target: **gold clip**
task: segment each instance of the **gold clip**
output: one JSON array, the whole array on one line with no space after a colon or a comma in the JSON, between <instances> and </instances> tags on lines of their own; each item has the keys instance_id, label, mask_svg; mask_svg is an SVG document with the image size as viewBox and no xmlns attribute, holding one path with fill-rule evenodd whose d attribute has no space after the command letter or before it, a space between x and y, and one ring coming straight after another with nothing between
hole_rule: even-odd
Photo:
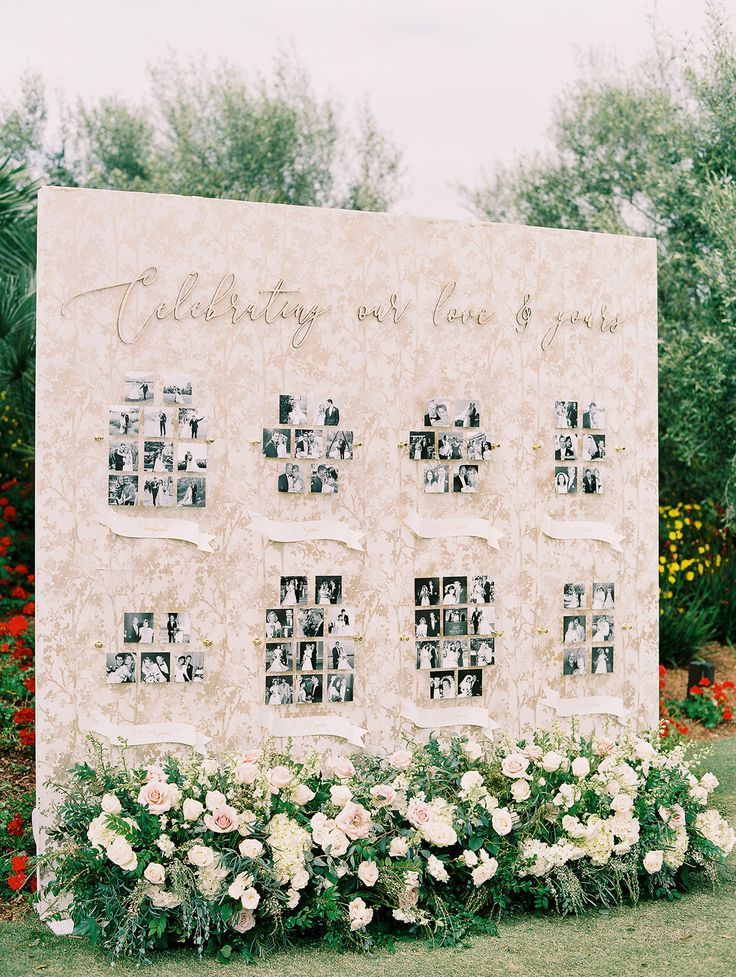
<instances>
[{"instance_id":1,"label":"gold clip","mask_svg":"<svg viewBox=\"0 0 736 977\"><path fill-rule=\"evenodd\" d=\"M397 443L399 448L404 448L409 446L409 443L405 441L401 441Z\"/></svg>"},{"instance_id":2,"label":"gold clip","mask_svg":"<svg viewBox=\"0 0 736 977\"><path fill-rule=\"evenodd\" d=\"M531 446L533 450L537 450L541 448L542 444L539 442L534 442Z\"/></svg>"},{"instance_id":3,"label":"gold clip","mask_svg":"<svg viewBox=\"0 0 736 977\"><path fill-rule=\"evenodd\" d=\"M626 446L617 445L616 447L615 445L615 451L620 452L622 452L626 450Z\"/></svg>"},{"instance_id":4,"label":"gold clip","mask_svg":"<svg viewBox=\"0 0 736 977\"><path fill-rule=\"evenodd\" d=\"M261 439L251 439L249 443L254 446L262 444L261 443Z\"/></svg>"},{"instance_id":5,"label":"gold clip","mask_svg":"<svg viewBox=\"0 0 736 977\"><path fill-rule=\"evenodd\" d=\"M491 448L493 449L497 449L501 447L501 444L499 443L491 443Z\"/></svg>"},{"instance_id":6,"label":"gold clip","mask_svg":"<svg viewBox=\"0 0 736 977\"><path fill-rule=\"evenodd\" d=\"M104 435L98 434L93 437L96 442L100 442L105 440Z\"/></svg>"},{"instance_id":7,"label":"gold clip","mask_svg":"<svg viewBox=\"0 0 736 977\"><path fill-rule=\"evenodd\" d=\"M210 444L214 443L215 439L211 437L210 437L206 439L206 443L209 444Z\"/></svg>"},{"instance_id":8,"label":"gold clip","mask_svg":"<svg viewBox=\"0 0 736 977\"><path fill-rule=\"evenodd\" d=\"M621 626L622 630L627 630L625 631L631 630L633 629L633 625L629 624L622 624Z\"/></svg>"},{"instance_id":9,"label":"gold clip","mask_svg":"<svg viewBox=\"0 0 736 977\"><path fill-rule=\"evenodd\" d=\"M360 635L355 635L353 639L355 641L362 641L363 639L363 635L362 635L358 634Z\"/></svg>"},{"instance_id":10,"label":"gold clip","mask_svg":"<svg viewBox=\"0 0 736 977\"><path fill-rule=\"evenodd\" d=\"M549 633L549 628L545 627L538 627L536 630L538 634L545 634Z\"/></svg>"},{"instance_id":11,"label":"gold clip","mask_svg":"<svg viewBox=\"0 0 736 977\"><path fill-rule=\"evenodd\" d=\"M261 638L256 638L254 639L253 640L253 644L257 646L259 646L263 643Z\"/></svg>"},{"instance_id":12,"label":"gold clip","mask_svg":"<svg viewBox=\"0 0 736 977\"><path fill-rule=\"evenodd\" d=\"M490 635L495 638L503 636L504 632L502 631L493 630Z\"/></svg>"},{"instance_id":13,"label":"gold clip","mask_svg":"<svg viewBox=\"0 0 736 977\"><path fill-rule=\"evenodd\" d=\"M203 639L202 644L206 647L211 647L212 645L212 640L208 638L204 638L206 639Z\"/></svg>"},{"instance_id":14,"label":"gold clip","mask_svg":"<svg viewBox=\"0 0 736 977\"><path fill-rule=\"evenodd\" d=\"M94 647L98 649L104 648L103 647L103 642L99 641L96 641Z\"/></svg>"},{"instance_id":15,"label":"gold clip","mask_svg":"<svg viewBox=\"0 0 736 977\"><path fill-rule=\"evenodd\" d=\"M363 446L363 442L361 441L356 441L353 443L354 447L361 447Z\"/></svg>"},{"instance_id":16,"label":"gold clip","mask_svg":"<svg viewBox=\"0 0 736 977\"><path fill-rule=\"evenodd\" d=\"M409 641L412 639L410 637L405 635L401 635L399 638L400 641L405 642Z\"/></svg>"}]
</instances>

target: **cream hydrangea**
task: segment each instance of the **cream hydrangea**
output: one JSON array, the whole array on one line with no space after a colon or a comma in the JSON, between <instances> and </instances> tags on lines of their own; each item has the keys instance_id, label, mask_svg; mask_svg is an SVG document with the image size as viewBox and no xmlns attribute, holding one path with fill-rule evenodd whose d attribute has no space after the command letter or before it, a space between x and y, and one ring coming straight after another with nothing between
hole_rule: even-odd
<instances>
[{"instance_id":1,"label":"cream hydrangea","mask_svg":"<svg viewBox=\"0 0 736 977\"><path fill-rule=\"evenodd\" d=\"M694 825L696 829L705 838L720 849L725 856L730 853L736 843L736 833L726 819L722 817L715 809L710 809L700 813L696 817Z\"/></svg>"},{"instance_id":2,"label":"cream hydrangea","mask_svg":"<svg viewBox=\"0 0 736 977\"><path fill-rule=\"evenodd\" d=\"M288 883L293 876L304 867L304 853L311 847L312 839L308 831L303 828L285 813L281 813L274 816L269 823L269 832L267 840L272 852L276 877L283 884Z\"/></svg>"}]
</instances>

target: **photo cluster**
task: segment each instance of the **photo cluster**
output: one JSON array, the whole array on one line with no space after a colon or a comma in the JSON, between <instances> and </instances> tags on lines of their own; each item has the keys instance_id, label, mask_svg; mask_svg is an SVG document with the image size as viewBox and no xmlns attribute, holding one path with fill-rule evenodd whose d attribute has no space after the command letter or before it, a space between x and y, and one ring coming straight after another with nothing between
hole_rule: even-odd
<instances>
[{"instance_id":1,"label":"photo cluster","mask_svg":"<svg viewBox=\"0 0 736 977\"><path fill-rule=\"evenodd\" d=\"M157 388L152 373L128 373L124 379L124 405L109 407L108 428L108 504L115 506L126 506L202 508L206 503L207 447L207 418L204 412L192 406L192 380L179 377L163 377L160 403L156 399Z\"/></svg>"},{"instance_id":2,"label":"photo cluster","mask_svg":"<svg viewBox=\"0 0 736 977\"><path fill-rule=\"evenodd\" d=\"M339 575L316 575L311 593L307 575L287 575L280 578L278 606L265 609L265 700L268 705L331 703L353 701L357 613L356 608L343 602L343 578Z\"/></svg>"},{"instance_id":3,"label":"photo cluster","mask_svg":"<svg viewBox=\"0 0 736 977\"><path fill-rule=\"evenodd\" d=\"M554 459L556 463L554 479L555 491L558 495L579 493L588 494L602 494L605 486L605 467L601 468L601 464L606 458L606 436L602 431L606 423L604 408L592 401L580 410L578 401L556 400L555 404L556 432L554 439Z\"/></svg>"},{"instance_id":4,"label":"photo cluster","mask_svg":"<svg viewBox=\"0 0 736 977\"><path fill-rule=\"evenodd\" d=\"M588 670L586 662L590 661L590 673L595 674L606 674L614 671L614 650L615 628L614 622L615 592L615 582L593 582L589 589L585 583L566 583L563 588L563 675L584 675Z\"/></svg>"},{"instance_id":5,"label":"photo cluster","mask_svg":"<svg viewBox=\"0 0 736 977\"><path fill-rule=\"evenodd\" d=\"M408 446L409 455L412 460L433 462L425 466L423 475L424 491L428 493L474 493L478 491L479 475L479 463L491 459L492 444L486 433L480 430L481 420L476 401L464 399L455 401L452 410L450 399L441 397L426 401L423 425L424 430L410 430Z\"/></svg>"},{"instance_id":6,"label":"photo cluster","mask_svg":"<svg viewBox=\"0 0 736 977\"><path fill-rule=\"evenodd\" d=\"M123 652L106 653L106 680L108 684L127 684L139 681L146 684L159 683L201 683L204 679L204 652L190 650L191 634L190 615L186 612L166 612L158 622L153 611L130 611L123 614L122 641L124 645L143 644L151 646L150 650L137 652L127 647ZM182 646L178 649L171 649L172 644ZM166 650L156 648L157 644L165 646Z\"/></svg>"},{"instance_id":7,"label":"photo cluster","mask_svg":"<svg viewBox=\"0 0 736 977\"><path fill-rule=\"evenodd\" d=\"M307 397L303 395L281 394L279 398L279 427L263 428L262 449L264 457L285 460L279 467L277 482L278 492L292 494L338 494L341 462L353 459L354 432L340 428L341 412L332 397L316 398L311 423L309 418Z\"/></svg>"},{"instance_id":8,"label":"photo cluster","mask_svg":"<svg viewBox=\"0 0 736 977\"><path fill-rule=\"evenodd\" d=\"M483 668L495 664L495 582L487 575L477 574L472 576L419 577L414 579L414 616L416 669L429 670L429 695L432 699L478 697L483 695Z\"/></svg>"}]
</instances>

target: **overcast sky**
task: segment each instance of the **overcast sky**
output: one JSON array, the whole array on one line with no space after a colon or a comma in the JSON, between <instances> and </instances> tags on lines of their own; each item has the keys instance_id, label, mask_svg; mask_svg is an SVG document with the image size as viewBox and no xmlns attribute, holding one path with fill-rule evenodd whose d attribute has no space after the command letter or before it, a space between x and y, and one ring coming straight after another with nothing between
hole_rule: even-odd
<instances>
[{"instance_id":1,"label":"overcast sky","mask_svg":"<svg viewBox=\"0 0 736 977\"><path fill-rule=\"evenodd\" d=\"M339 98L349 109L366 95L378 120L404 151L406 194L395 210L418 215L467 216L453 184L475 182L482 166L543 147L555 97L594 51L600 60L615 58L623 72L652 47L652 15L673 35L699 39L705 22L706 0L413 0L115 0L0 0L3 28L0 38L0 98L9 97L24 68L40 69L52 85L75 97L114 93L139 99L147 92L146 65L172 51L181 58L213 63L225 58L248 72L267 72L276 52L293 48L308 67L318 94ZM733 28L736 19L736 0L721 3Z\"/></svg>"}]
</instances>

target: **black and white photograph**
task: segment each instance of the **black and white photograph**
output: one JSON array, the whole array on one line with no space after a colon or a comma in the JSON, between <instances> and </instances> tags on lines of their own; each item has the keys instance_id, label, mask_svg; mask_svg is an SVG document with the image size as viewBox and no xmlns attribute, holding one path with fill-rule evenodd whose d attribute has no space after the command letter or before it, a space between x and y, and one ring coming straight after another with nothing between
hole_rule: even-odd
<instances>
[{"instance_id":1,"label":"black and white photograph","mask_svg":"<svg viewBox=\"0 0 736 977\"><path fill-rule=\"evenodd\" d=\"M329 673L327 679L327 685L326 702L352 702L354 697L354 675L351 673Z\"/></svg>"},{"instance_id":2,"label":"black and white photograph","mask_svg":"<svg viewBox=\"0 0 736 977\"><path fill-rule=\"evenodd\" d=\"M296 612L296 637L310 638L323 637L324 633L324 608L299 608Z\"/></svg>"},{"instance_id":3,"label":"black and white photograph","mask_svg":"<svg viewBox=\"0 0 736 977\"><path fill-rule=\"evenodd\" d=\"M317 641L312 640L298 642L297 647L295 664L297 669L301 671L310 671L321 670L323 667L323 649L324 645L323 641Z\"/></svg>"},{"instance_id":4,"label":"black and white photograph","mask_svg":"<svg viewBox=\"0 0 736 977\"><path fill-rule=\"evenodd\" d=\"M171 682L171 654L168 652L153 652L149 653L141 653L140 658L140 682L146 684L163 683L167 683Z\"/></svg>"},{"instance_id":5,"label":"black and white photograph","mask_svg":"<svg viewBox=\"0 0 736 977\"><path fill-rule=\"evenodd\" d=\"M293 637L293 611L289 608L271 608L266 610L266 638L270 639L281 638L289 638Z\"/></svg>"},{"instance_id":6,"label":"black and white photograph","mask_svg":"<svg viewBox=\"0 0 736 977\"><path fill-rule=\"evenodd\" d=\"M461 464L458 468L453 477L453 492L458 493L476 493L478 490L478 480L479 476L478 465L470 464Z\"/></svg>"},{"instance_id":7,"label":"black and white photograph","mask_svg":"<svg viewBox=\"0 0 736 977\"><path fill-rule=\"evenodd\" d=\"M442 641L442 668L453 668L464 665L470 665L470 648L469 641L462 639L453 638Z\"/></svg>"},{"instance_id":8,"label":"black and white photograph","mask_svg":"<svg viewBox=\"0 0 736 977\"><path fill-rule=\"evenodd\" d=\"M338 482L339 474L338 469L331 465L313 465L311 474L310 491L313 494L338 494Z\"/></svg>"},{"instance_id":9,"label":"black and white photograph","mask_svg":"<svg viewBox=\"0 0 736 977\"><path fill-rule=\"evenodd\" d=\"M205 507L206 503L206 480L202 477L194 477L186 476L177 479L177 506L199 508Z\"/></svg>"},{"instance_id":10,"label":"black and white photograph","mask_svg":"<svg viewBox=\"0 0 736 977\"><path fill-rule=\"evenodd\" d=\"M281 605L287 605L308 604L308 581L307 576L295 575L289 575L280 577L279 600Z\"/></svg>"},{"instance_id":11,"label":"black and white photograph","mask_svg":"<svg viewBox=\"0 0 736 977\"><path fill-rule=\"evenodd\" d=\"M159 639L160 643L170 643L186 644L190 643L191 635L191 621L189 612L167 612L164 616L163 622L160 628Z\"/></svg>"},{"instance_id":12,"label":"black and white photograph","mask_svg":"<svg viewBox=\"0 0 736 977\"><path fill-rule=\"evenodd\" d=\"M109 435L112 437L133 437L138 435L140 431L140 420L141 412L139 408L129 407L111 407L109 410Z\"/></svg>"},{"instance_id":13,"label":"black and white photograph","mask_svg":"<svg viewBox=\"0 0 736 977\"><path fill-rule=\"evenodd\" d=\"M284 493L301 494L306 492L306 485L304 476L302 472L302 466L295 463L287 463L279 466L279 472L277 478L277 489L279 493Z\"/></svg>"},{"instance_id":14,"label":"black and white photograph","mask_svg":"<svg viewBox=\"0 0 736 977\"><path fill-rule=\"evenodd\" d=\"M476 428L480 426L480 415L477 406L477 401L473 400L460 399L455 402L454 426L462 428Z\"/></svg>"},{"instance_id":15,"label":"black and white photograph","mask_svg":"<svg viewBox=\"0 0 736 977\"><path fill-rule=\"evenodd\" d=\"M199 473L206 473L207 461L207 445L203 443L179 443L177 455L177 469L180 472Z\"/></svg>"},{"instance_id":16,"label":"black and white photograph","mask_svg":"<svg viewBox=\"0 0 736 977\"><path fill-rule=\"evenodd\" d=\"M187 651L185 653L173 653L174 679L176 683L202 683L204 680L204 652L200 651Z\"/></svg>"},{"instance_id":17,"label":"black and white photograph","mask_svg":"<svg viewBox=\"0 0 736 977\"><path fill-rule=\"evenodd\" d=\"M564 428L573 429L578 427L578 401L556 400L555 405L556 428Z\"/></svg>"},{"instance_id":18,"label":"black and white photograph","mask_svg":"<svg viewBox=\"0 0 736 977\"><path fill-rule=\"evenodd\" d=\"M175 502L174 493L174 485L172 476L152 475L154 476L144 478L143 505L147 507L168 507L173 506Z\"/></svg>"},{"instance_id":19,"label":"black and white photograph","mask_svg":"<svg viewBox=\"0 0 736 977\"><path fill-rule=\"evenodd\" d=\"M262 441L262 451L264 456L270 458L285 458L290 457L291 449L291 431L288 429L279 429L263 428Z\"/></svg>"},{"instance_id":20,"label":"black and white photograph","mask_svg":"<svg viewBox=\"0 0 736 977\"><path fill-rule=\"evenodd\" d=\"M453 699L456 697L455 680L455 670L448 671L438 671L430 673L429 684L429 693L430 699Z\"/></svg>"},{"instance_id":21,"label":"black and white photograph","mask_svg":"<svg viewBox=\"0 0 736 977\"><path fill-rule=\"evenodd\" d=\"M573 494L577 493L577 469L573 466L566 467L558 466L554 469L555 489L556 494Z\"/></svg>"},{"instance_id":22,"label":"black and white photograph","mask_svg":"<svg viewBox=\"0 0 736 977\"><path fill-rule=\"evenodd\" d=\"M493 579L487 575L477 574L470 577L470 589L469 602L475 604L492 604L495 600L495 583Z\"/></svg>"},{"instance_id":23,"label":"black and white photograph","mask_svg":"<svg viewBox=\"0 0 736 977\"><path fill-rule=\"evenodd\" d=\"M125 612L123 616L123 639L124 643L153 643L154 639L154 624L155 620L153 612Z\"/></svg>"},{"instance_id":24,"label":"black and white photograph","mask_svg":"<svg viewBox=\"0 0 736 977\"><path fill-rule=\"evenodd\" d=\"M205 412L196 408L184 408L180 407L178 411L178 431L180 439L191 440L206 439L208 430L207 417Z\"/></svg>"},{"instance_id":25,"label":"black and white photograph","mask_svg":"<svg viewBox=\"0 0 736 977\"><path fill-rule=\"evenodd\" d=\"M181 406L190 406L192 402L193 389L191 379L185 376L180 376L172 375L163 377L163 402L167 404L175 404Z\"/></svg>"},{"instance_id":26,"label":"black and white photograph","mask_svg":"<svg viewBox=\"0 0 736 977\"><path fill-rule=\"evenodd\" d=\"M353 456L353 431L340 430L334 431L329 430L325 432L325 457L330 460L352 460Z\"/></svg>"},{"instance_id":27,"label":"black and white photograph","mask_svg":"<svg viewBox=\"0 0 736 977\"><path fill-rule=\"evenodd\" d=\"M121 653L106 653L106 684L128 684L136 682L136 664L135 655L125 652Z\"/></svg>"},{"instance_id":28,"label":"black and white photograph","mask_svg":"<svg viewBox=\"0 0 736 977\"><path fill-rule=\"evenodd\" d=\"M494 608L483 605L475 605L471 608L469 616L470 635L492 635L495 629L495 613Z\"/></svg>"},{"instance_id":29,"label":"black and white photograph","mask_svg":"<svg viewBox=\"0 0 736 977\"><path fill-rule=\"evenodd\" d=\"M265 655L266 673L288 672L292 671L294 666L292 649L293 645L289 642L267 642Z\"/></svg>"},{"instance_id":30,"label":"black and white photograph","mask_svg":"<svg viewBox=\"0 0 736 977\"><path fill-rule=\"evenodd\" d=\"M563 675L568 676L576 675L574 676L584 675L586 670L585 660L586 656L586 650L582 647L571 647L564 650L563 655Z\"/></svg>"},{"instance_id":31,"label":"black and white photograph","mask_svg":"<svg viewBox=\"0 0 736 977\"><path fill-rule=\"evenodd\" d=\"M110 441L108 446L109 466L109 470L120 472L138 472L138 446L137 442L120 440L122 441Z\"/></svg>"},{"instance_id":32,"label":"black and white photograph","mask_svg":"<svg viewBox=\"0 0 736 977\"><path fill-rule=\"evenodd\" d=\"M466 444L466 458L471 461L481 461L490 460L493 448L491 443L486 434L483 432L472 436L468 436Z\"/></svg>"},{"instance_id":33,"label":"black and white photograph","mask_svg":"<svg viewBox=\"0 0 736 977\"><path fill-rule=\"evenodd\" d=\"M279 675L281 676L266 677L265 688L265 701L267 705L281 705L290 704L292 701L293 677L289 675Z\"/></svg>"},{"instance_id":34,"label":"black and white photograph","mask_svg":"<svg viewBox=\"0 0 736 977\"><path fill-rule=\"evenodd\" d=\"M578 644L586 640L586 620L585 615L563 615L563 642L566 644Z\"/></svg>"},{"instance_id":35,"label":"black and white photograph","mask_svg":"<svg viewBox=\"0 0 736 977\"><path fill-rule=\"evenodd\" d=\"M566 609L580 609L586 607L585 584L566 583L563 588L563 607Z\"/></svg>"},{"instance_id":36,"label":"black and white photograph","mask_svg":"<svg viewBox=\"0 0 736 977\"><path fill-rule=\"evenodd\" d=\"M144 462L143 467L144 471L148 471L164 473L173 471L173 441L149 440L144 441L143 460Z\"/></svg>"},{"instance_id":37,"label":"black and white photograph","mask_svg":"<svg viewBox=\"0 0 736 977\"><path fill-rule=\"evenodd\" d=\"M355 656L355 644L352 639L334 638L330 638L325 643L325 647L326 667L334 671L340 671L351 670L354 668Z\"/></svg>"},{"instance_id":38,"label":"black and white photograph","mask_svg":"<svg viewBox=\"0 0 736 977\"><path fill-rule=\"evenodd\" d=\"M493 665L495 661L495 640L492 636L482 638L470 638L470 646L471 662L481 667Z\"/></svg>"},{"instance_id":39,"label":"black and white photograph","mask_svg":"<svg viewBox=\"0 0 736 977\"><path fill-rule=\"evenodd\" d=\"M355 635L357 630L357 611L355 607L338 604L328 608L327 634L334 636L348 636Z\"/></svg>"},{"instance_id":40,"label":"black and white photograph","mask_svg":"<svg viewBox=\"0 0 736 977\"><path fill-rule=\"evenodd\" d=\"M594 610L611 609L615 608L615 586L613 582L606 582L604 583L598 582L593 584L593 599L592 606Z\"/></svg>"},{"instance_id":41,"label":"black and white photograph","mask_svg":"<svg viewBox=\"0 0 736 977\"><path fill-rule=\"evenodd\" d=\"M457 680L457 698L469 698L482 696L483 692L482 685L482 670L478 669L474 669L464 670L462 669L458 671Z\"/></svg>"},{"instance_id":42,"label":"black and white photograph","mask_svg":"<svg viewBox=\"0 0 736 977\"><path fill-rule=\"evenodd\" d=\"M613 672L613 659L614 651L613 647L593 646L591 653L591 670L593 674L603 674Z\"/></svg>"},{"instance_id":43,"label":"black and white photograph","mask_svg":"<svg viewBox=\"0 0 736 977\"><path fill-rule=\"evenodd\" d=\"M440 604L440 581L439 577L416 577L414 582L415 606L421 607L434 606Z\"/></svg>"},{"instance_id":44,"label":"black and white photograph","mask_svg":"<svg viewBox=\"0 0 736 977\"><path fill-rule=\"evenodd\" d=\"M426 401L423 427L449 427L451 424L450 409L450 402L448 398L441 397Z\"/></svg>"},{"instance_id":45,"label":"black and white photograph","mask_svg":"<svg viewBox=\"0 0 736 977\"><path fill-rule=\"evenodd\" d=\"M333 604L338 604L342 598L342 575L316 575L315 580L315 603L319 605Z\"/></svg>"},{"instance_id":46,"label":"black and white photograph","mask_svg":"<svg viewBox=\"0 0 736 977\"><path fill-rule=\"evenodd\" d=\"M608 614L596 615L595 613L592 617L592 641L601 644L607 644L614 642L614 619L612 615Z\"/></svg>"},{"instance_id":47,"label":"black and white photograph","mask_svg":"<svg viewBox=\"0 0 736 977\"><path fill-rule=\"evenodd\" d=\"M296 676L296 689L295 704L304 704L321 703L323 700L324 688L324 680L321 674L305 674Z\"/></svg>"},{"instance_id":48,"label":"black and white photograph","mask_svg":"<svg viewBox=\"0 0 736 977\"><path fill-rule=\"evenodd\" d=\"M467 576L443 576L442 601L445 605L453 604L466 604L468 595Z\"/></svg>"},{"instance_id":49,"label":"black and white photograph","mask_svg":"<svg viewBox=\"0 0 736 977\"><path fill-rule=\"evenodd\" d=\"M143 432L146 437L163 438L171 438L173 434L173 421L174 415L172 409L161 407L148 407L144 413L144 427Z\"/></svg>"},{"instance_id":50,"label":"black and white photograph","mask_svg":"<svg viewBox=\"0 0 736 977\"><path fill-rule=\"evenodd\" d=\"M417 669L427 669L438 668L441 666L439 641L418 641L416 644L416 665Z\"/></svg>"},{"instance_id":51,"label":"black and white photograph","mask_svg":"<svg viewBox=\"0 0 736 977\"><path fill-rule=\"evenodd\" d=\"M419 609L415 611L415 637L419 639L437 637L440 633L440 624L441 620L439 610L427 609Z\"/></svg>"},{"instance_id":52,"label":"black and white photograph","mask_svg":"<svg viewBox=\"0 0 736 977\"><path fill-rule=\"evenodd\" d=\"M300 459L319 459L323 457L323 431L320 430L300 428L294 432L294 440L295 458Z\"/></svg>"},{"instance_id":53,"label":"black and white photograph","mask_svg":"<svg viewBox=\"0 0 736 977\"><path fill-rule=\"evenodd\" d=\"M424 471L424 493L437 494L449 492L449 465L445 464L438 464L438 465L426 467Z\"/></svg>"},{"instance_id":54,"label":"black and white photograph","mask_svg":"<svg viewBox=\"0 0 736 977\"><path fill-rule=\"evenodd\" d=\"M108 479L108 504L116 506L133 506L137 504L138 498L138 489L139 481L138 476L116 475L110 475Z\"/></svg>"},{"instance_id":55,"label":"black and white photograph","mask_svg":"<svg viewBox=\"0 0 736 977\"><path fill-rule=\"evenodd\" d=\"M582 438L582 460L586 462L603 460L606 455L605 434L585 434Z\"/></svg>"},{"instance_id":56,"label":"black and white photograph","mask_svg":"<svg viewBox=\"0 0 736 977\"><path fill-rule=\"evenodd\" d=\"M577 436L570 434L561 434L554 437L554 457L556 461L565 462L577 460Z\"/></svg>"},{"instance_id":57,"label":"black and white photograph","mask_svg":"<svg viewBox=\"0 0 736 977\"><path fill-rule=\"evenodd\" d=\"M437 447L437 456L439 461L460 461L464 456L464 438L462 434L446 433L448 434L438 434Z\"/></svg>"},{"instance_id":58,"label":"black and white photograph","mask_svg":"<svg viewBox=\"0 0 736 977\"><path fill-rule=\"evenodd\" d=\"M412 431L409 435L409 455L412 460L434 460L436 456L436 435L434 431L422 432Z\"/></svg>"},{"instance_id":59,"label":"black and white photograph","mask_svg":"<svg viewBox=\"0 0 736 977\"><path fill-rule=\"evenodd\" d=\"M279 396L279 423L283 425L289 425L294 426L308 424L307 405L307 398L303 395L297 395L283 394Z\"/></svg>"},{"instance_id":60,"label":"black and white photograph","mask_svg":"<svg viewBox=\"0 0 736 977\"><path fill-rule=\"evenodd\" d=\"M606 427L605 409L592 400L583 410L583 425L583 429L600 430Z\"/></svg>"},{"instance_id":61,"label":"black and white photograph","mask_svg":"<svg viewBox=\"0 0 736 977\"><path fill-rule=\"evenodd\" d=\"M124 400L128 403L139 403L152 402L154 398L154 378L152 373L144 373L132 372L124 375Z\"/></svg>"},{"instance_id":62,"label":"black and white photograph","mask_svg":"<svg viewBox=\"0 0 736 977\"><path fill-rule=\"evenodd\" d=\"M582 490L584 494L602 494L603 490L603 482L600 468L596 467L585 467L582 471Z\"/></svg>"},{"instance_id":63,"label":"black and white photograph","mask_svg":"<svg viewBox=\"0 0 736 977\"><path fill-rule=\"evenodd\" d=\"M338 427L341 415L339 406L332 397L322 397L317 399L315 406L314 422L316 426Z\"/></svg>"},{"instance_id":64,"label":"black and white photograph","mask_svg":"<svg viewBox=\"0 0 736 977\"><path fill-rule=\"evenodd\" d=\"M445 636L463 636L468 634L468 611L467 607L450 607L443 610L443 632Z\"/></svg>"}]
</instances>

